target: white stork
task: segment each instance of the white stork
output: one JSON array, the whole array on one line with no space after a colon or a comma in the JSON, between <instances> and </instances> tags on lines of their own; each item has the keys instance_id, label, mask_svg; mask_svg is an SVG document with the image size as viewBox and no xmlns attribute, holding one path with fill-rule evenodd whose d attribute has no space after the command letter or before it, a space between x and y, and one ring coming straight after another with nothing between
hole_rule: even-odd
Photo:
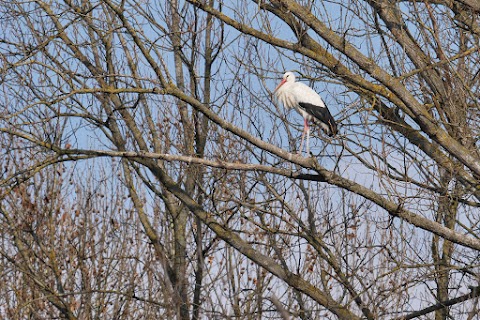
<instances>
[{"instance_id":1,"label":"white stork","mask_svg":"<svg viewBox=\"0 0 480 320\"><path fill-rule=\"evenodd\" d=\"M301 82L295 82L296 78L293 72L286 72L283 76L282 80L275 90L274 93L278 100L280 102L287 108L296 108L303 117L304 119L304 128L301 140L300 148L298 152L301 153L306 134L307 138L306 152L310 154L309 145L310 130L309 121L318 124L323 131L329 136L334 136L337 132L337 124L321 98L313 89Z\"/></svg>"}]
</instances>

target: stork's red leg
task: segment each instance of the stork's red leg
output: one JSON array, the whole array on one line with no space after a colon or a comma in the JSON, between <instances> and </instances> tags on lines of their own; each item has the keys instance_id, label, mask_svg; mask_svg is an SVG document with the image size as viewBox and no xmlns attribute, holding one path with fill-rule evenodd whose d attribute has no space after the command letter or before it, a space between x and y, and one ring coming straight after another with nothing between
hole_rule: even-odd
<instances>
[{"instance_id":1,"label":"stork's red leg","mask_svg":"<svg viewBox=\"0 0 480 320\"><path fill-rule=\"evenodd\" d=\"M309 132L309 127L307 119L304 118L304 127L302 135L300 147L297 153L300 154L301 154L303 150L303 146L306 133ZM307 140L309 140L308 135L307 136ZM308 145L307 148L309 149Z\"/></svg>"},{"instance_id":2,"label":"stork's red leg","mask_svg":"<svg viewBox=\"0 0 480 320\"><path fill-rule=\"evenodd\" d=\"M306 142L306 151L308 157L310 154L310 127L308 126L308 122L306 119L307 123L307 128L306 137L307 135Z\"/></svg>"}]
</instances>

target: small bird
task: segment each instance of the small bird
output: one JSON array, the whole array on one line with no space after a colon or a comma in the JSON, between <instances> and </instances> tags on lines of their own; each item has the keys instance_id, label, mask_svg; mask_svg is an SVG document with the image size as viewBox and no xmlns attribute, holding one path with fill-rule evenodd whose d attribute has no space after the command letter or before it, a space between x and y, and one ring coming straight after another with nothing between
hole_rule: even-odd
<instances>
[{"instance_id":1,"label":"small bird","mask_svg":"<svg viewBox=\"0 0 480 320\"><path fill-rule=\"evenodd\" d=\"M306 152L310 153L309 139L310 133L309 121L318 124L323 131L330 137L337 134L337 124L320 96L311 88L303 83L295 82L296 78L293 72L286 72L283 76L282 80L275 90L274 93L278 100L280 102L287 108L296 108L303 117L304 119L304 127L299 152L300 154L302 151L305 135L307 136Z\"/></svg>"}]
</instances>

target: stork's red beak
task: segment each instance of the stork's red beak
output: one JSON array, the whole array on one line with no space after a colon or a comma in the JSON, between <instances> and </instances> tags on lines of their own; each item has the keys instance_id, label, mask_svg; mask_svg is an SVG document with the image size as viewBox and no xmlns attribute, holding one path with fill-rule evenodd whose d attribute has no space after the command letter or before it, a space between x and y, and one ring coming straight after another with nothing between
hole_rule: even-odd
<instances>
[{"instance_id":1,"label":"stork's red beak","mask_svg":"<svg viewBox=\"0 0 480 320\"><path fill-rule=\"evenodd\" d=\"M274 94L286 81L286 79L282 79L282 80L279 84L274 91Z\"/></svg>"}]
</instances>

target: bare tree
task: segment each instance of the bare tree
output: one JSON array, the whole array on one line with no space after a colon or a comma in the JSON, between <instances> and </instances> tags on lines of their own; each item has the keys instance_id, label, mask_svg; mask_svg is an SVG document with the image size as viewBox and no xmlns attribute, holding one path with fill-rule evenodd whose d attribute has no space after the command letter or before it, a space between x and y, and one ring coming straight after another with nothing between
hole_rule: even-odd
<instances>
[{"instance_id":1,"label":"bare tree","mask_svg":"<svg viewBox=\"0 0 480 320\"><path fill-rule=\"evenodd\" d=\"M475 1L296 1L290 0L225 2L209 0L166 1L64 0L60 2L38 1L0 1L2 15L0 143L3 151L0 206L2 282L0 316L10 318L176 318L180 319L227 318L411 319L418 317L441 319L474 319L478 314L480 162L479 144L479 7ZM303 123L300 117L276 104L271 93L284 71L294 71L322 95L339 125L340 134L330 139L319 132L312 141L312 155L296 154Z\"/></svg>"}]
</instances>

